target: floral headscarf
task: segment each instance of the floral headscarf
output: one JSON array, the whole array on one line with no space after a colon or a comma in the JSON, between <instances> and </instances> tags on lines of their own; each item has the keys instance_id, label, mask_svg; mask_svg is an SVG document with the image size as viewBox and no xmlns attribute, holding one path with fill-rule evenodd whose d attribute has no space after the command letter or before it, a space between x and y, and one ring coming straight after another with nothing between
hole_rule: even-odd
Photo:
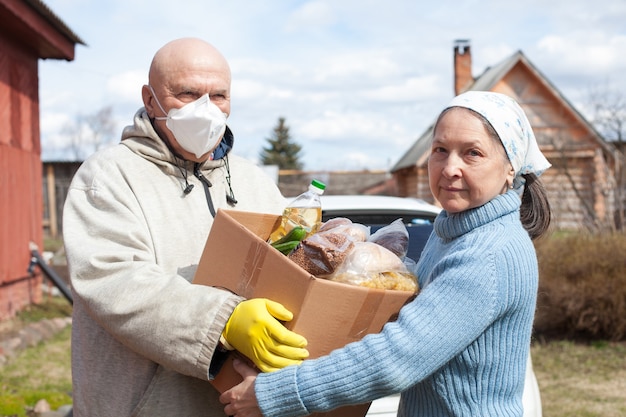
<instances>
[{"instance_id":1,"label":"floral headscarf","mask_svg":"<svg viewBox=\"0 0 626 417\"><path fill-rule=\"evenodd\" d=\"M525 181L523 174L533 173L538 176L551 166L540 150L530 124L524 112L517 102L507 95L492 92L478 91L468 91L457 96L448 104L447 108L454 107L461 107L471 109L484 117L496 131L504 147L515 172L515 178L513 184L514 189L521 191Z\"/></svg>"}]
</instances>

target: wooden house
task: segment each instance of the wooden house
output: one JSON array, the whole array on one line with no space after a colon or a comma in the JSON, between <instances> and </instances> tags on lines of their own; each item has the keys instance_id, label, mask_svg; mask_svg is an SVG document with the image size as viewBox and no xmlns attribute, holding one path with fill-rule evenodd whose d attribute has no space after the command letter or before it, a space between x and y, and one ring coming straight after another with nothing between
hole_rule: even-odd
<instances>
[{"instance_id":1,"label":"wooden house","mask_svg":"<svg viewBox=\"0 0 626 417\"><path fill-rule=\"evenodd\" d=\"M43 251L42 204L42 168L39 123L39 102L38 59L56 59L73 60L75 44L83 42L40 0L0 0L0 206L0 319L11 317L24 306L41 300L41 275L37 268L30 274L31 243Z\"/></svg>"},{"instance_id":2,"label":"wooden house","mask_svg":"<svg viewBox=\"0 0 626 417\"><path fill-rule=\"evenodd\" d=\"M327 195L340 195L344 194L349 195L355 194L372 195L396 195L395 182L387 170L331 171L310 171L288 170L279 170L277 185L285 197L294 197L305 191L312 180L316 179L325 183L327 187L324 193Z\"/></svg>"},{"instance_id":3,"label":"wooden house","mask_svg":"<svg viewBox=\"0 0 626 417\"><path fill-rule=\"evenodd\" d=\"M63 206L66 199L71 181L80 166L83 162L67 161L43 161L43 228L44 236L53 239L57 239L61 237L62 229L62 220Z\"/></svg>"},{"instance_id":4,"label":"wooden house","mask_svg":"<svg viewBox=\"0 0 626 417\"><path fill-rule=\"evenodd\" d=\"M469 90L490 91L507 94L517 100L527 114L542 151L553 166L542 177L553 211L553 225L560 229L579 229L584 228L593 230L615 227L617 185L616 175L623 165L623 156L612 144L608 143L595 129L520 50L495 66L488 68L477 78L472 77L470 45L468 41L456 41L454 47L454 83L455 95ZM399 195L417 197L436 204L429 188L427 166L433 128L432 124L405 153L391 170L397 182Z\"/></svg>"}]
</instances>

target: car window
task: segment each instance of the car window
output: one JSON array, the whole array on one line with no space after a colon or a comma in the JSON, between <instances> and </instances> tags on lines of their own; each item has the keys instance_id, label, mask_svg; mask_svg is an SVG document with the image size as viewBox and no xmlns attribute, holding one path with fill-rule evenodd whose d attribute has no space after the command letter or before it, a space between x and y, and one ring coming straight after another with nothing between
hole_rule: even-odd
<instances>
[{"instance_id":1,"label":"car window","mask_svg":"<svg viewBox=\"0 0 626 417\"><path fill-rule=\"evenodd\" d=\"M373 225L384 225L389 224L399 218L402 218L405 224L431 224L434 220L435 216L431 214L426 214L417 216L413 213L408 214L404 213L373 213L361 212L357 213L336 211L333 212L323 211L322 220L326 221L331 218L340 217L344 217L348 218L354 222L372 226Z\"/></svg>"},{"instance_id":2,"label":"car window","mask_svg":"<svg viewBox=\"0 0 626 417\"><path fill-rule=\"evenodd\" d=\"M411 225L405 225L409 234L409 242L407 254L406 256L417 262L419 260L422 251L433 229L432 223L423 223L425 224ZM384 226L380 225L370 225L370 232L373 233L380 228Z\"/></svg>"},{"instance_id":3,"label":"car window","mask_svg":"<svg viewBox=\"0 0 626 417\"><path fill-rule=\"evenodd\" d=\"M413 212L411 215L403 215L396 213L389 214L373 213L351 213L344 211L323 211L323 221L338 217L344 217L350 219L352 222L362 224L370 227L370 233L373 233L382 227L390 224L401 217L409 233L409 244L407 256L417 262L426 243L432 231L433 227L434 216L430 214L423 216L415 216Z\"/></svg>"}]
</instances>

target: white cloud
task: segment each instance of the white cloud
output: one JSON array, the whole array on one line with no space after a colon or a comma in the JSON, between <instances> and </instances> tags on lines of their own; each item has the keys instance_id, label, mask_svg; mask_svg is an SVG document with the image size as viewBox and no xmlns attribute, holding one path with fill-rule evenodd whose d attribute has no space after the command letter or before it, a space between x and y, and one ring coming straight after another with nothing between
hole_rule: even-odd
<instances>
[{"instance_id":1,"label":"white cloud","mask_svg":"<svg viewBox=\"0 0 626 417\"><path fill-rule=\"evenodd\" d=\"M428 76L420 77L411 77L404 79L400 79L401 84L386 85L363 92L362 97L369 100L380 103L382 105L387 102L413 102L428 97L435 97L441 90L443 82L438 74L429 74Z\"/></svg>"},{"instance_id":2,"label":"white cloud","mask_svg":"<svg viewBox=\"0 0 626 417\"><path fill-rule=\"evenodd\" d=\"M262 83L252 79L239 79L233 82L231 89L231 97L237 100L258 100L263 98L267 96L267 87Z\"/></svg>"},{"instance_id":3,"label":"white cloud","mask_svg":"<svg viewBox=\"0 0 626 417\"><path fill-rule=\"evenodd\" d=\"M586 32L567 37L554 35L545 36L538 44L539 51L543 53L545 58L550 59L552 65L560 71L567 73L590 75L611 71L617 67L623 67L626 63L626 59L623 52L626 47L626 35L609 36L605 33L593 32Z\"/></svg>"},{"instance_id":4,"label":"white cloud","mask_svg":"<svg viewBox=\"0 0 626 417\"><path fill-rule=\"evenodd\" d=\"M110 97L114 100L120 100L128 102L137 102L141 95L141 89L143 85L147 83L147 74L145 70L134 69L111 76L107 82L106 89Z\"/></svg>"},{"instance_id":5,"label":"white cloud","mask_svg":"<svg viewBox=\"0 0 626 417\"><path fill-rule=\"evenodd\" d=\"M392 60L387 52L368 49L330 54L327 56L322 56L320 61L313 70L313 79L317 82L321 83L328 82L347 82L350 84L356 84L366 82L369 80L399 75L401 72L398 63Z\"/></svg>"},{"instance_id":6,"label":"white cloud","mask_svg":"<svg viewBox=\"0 0 626 417\"><path fill-rule=\"evenodd\" d=\"M342 112L330 111L324 111L323 113L309 120L302 120L297 123L298 127L294 130L297 134L306 139L315 142L335 142L345 139L353 140L356 148L366 143L380 143L381 139L397 134L400 129L389 122L382 114L357 112L351 111Z\"/></svg>"},{"instance_id":7,"label":"white cloud","mask_svg":"<svg viewBox=\"0 0 626 417\"><path fill-rule=\"evenodd\" d=\"M289 2L270 0L263 2L190 0L174 7L162 0L110 1L106 5L76 0L46 0L46 4L89 45L78 47L74 62L43 61L40 65L40 89L42 145L62 142L61 123L79 113L92 114L110 104L120 125L127 124L141 102L140 89L145 80L153 53L168 40L184 36L198 36L214 42L229 60L233 74L231 124L236 136L236 152L255 159L280 116L285 117L295 140L303 145L307 169L357 167L384 168L400 157L433 120L453 94L453 40L460 38L470 38L474 76L521 49L547 78L574 103L583 103L583 92L591 85L607 80L626 95L626 23L626 2L610 0L554 0L548 3L538 0L519 3L485 0L478 9L475 1L416 2L412 0L390 0L385 3L363 0L318 0Z\"/></svg>"},{"instance_id":8,"label":"white cloud","mask_svg":"<svg viewBox=\"0 0 626 417\"><path fill-rule=\"evenodd\" d=\"M336 22L331 8L325 1L309 1L292 13L285 26L285 31L288 33L292 33L307 29L319 30Z\"/></svg>"},{"instance_id":9,"label":"white cloud","mask_svg":"<svg viewBox=\"0 0 626 417\"><path fill-rule=\"evenodd\" d=\"M343 159L346 167L352 168L352 169L371 166L380 166L379 161L373 159L371 155L361 152L349 152L343 156Z\"/></svg>"},{"instance_id":10,"label":"white cloud","mask_svg":"<svg viewBox=\"0 0 626 417\"><path fill-rule=\"evenodd\" d=\"M50 133L48 144L57 145L64 140L55 132L59 132L72 120L67 113L60 112L45 112L40 119L40 128L43 133Z\"/></svg>"},{"instance_id":11,"label":"white cloud","mask_svg":"<svg viewBox=\"0 0 626 417\"><path fill-rule=\"evenodd\" d=\"M71 121L67 114L61 113L54 113L42 112L40 125L41 133L42 158L45 160L64 160L70 158L66 151L69 142L67 137L63 132L64 127Z\"/></svg>"}]
</instances>

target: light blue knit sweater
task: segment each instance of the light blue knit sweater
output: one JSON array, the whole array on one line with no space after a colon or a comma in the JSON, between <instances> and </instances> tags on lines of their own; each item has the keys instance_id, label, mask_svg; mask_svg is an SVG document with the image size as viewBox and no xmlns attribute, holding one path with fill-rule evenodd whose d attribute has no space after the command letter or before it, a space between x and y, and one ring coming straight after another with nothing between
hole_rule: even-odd
<instances>
[{"instance_id":1,"label":"light blue knit sweater","mask_svg":"<svg viewBox=\"0 0 626 417\"><path fill-rule=\"evenodd\" d=\"M330 355L272 373L259 374L254 388L264 416L297 416L326 411L343 405L366 402L395 393L402 392L398 415L419 417L440 416L522 416L522 393L538 284L538 271L535 249L519 218L520 199L515 192L509 191L481 207L453 215L442 212L436 220L434 230L417 265L422 290L415 300L403 308L396 322L388 323L381 333L367 336L360 341L334 351Z\"/></svg>"}]
</instances>

